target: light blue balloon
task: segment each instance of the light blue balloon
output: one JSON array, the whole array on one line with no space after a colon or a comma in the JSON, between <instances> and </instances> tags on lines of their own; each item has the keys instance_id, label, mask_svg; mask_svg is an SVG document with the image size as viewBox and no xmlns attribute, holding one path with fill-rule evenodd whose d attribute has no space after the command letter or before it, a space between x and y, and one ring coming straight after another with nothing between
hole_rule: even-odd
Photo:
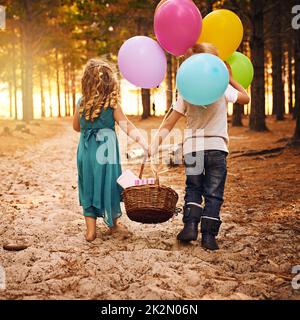
<instances>
[{"instance_id":1,"label":"light blue balloon","mask_svg":"<svg viewBox=\"0 0 300 320\"><path fill-rule=\"evenodd\" d=\"M200 53L192 56L182 63L178 71L176 80L178 91L184 100L194 105L202 106L209 105L217 101L224 95L229 83L229 73L227 67L221 59L214 55L206 53Z\"/></svg>"}]
</instances>

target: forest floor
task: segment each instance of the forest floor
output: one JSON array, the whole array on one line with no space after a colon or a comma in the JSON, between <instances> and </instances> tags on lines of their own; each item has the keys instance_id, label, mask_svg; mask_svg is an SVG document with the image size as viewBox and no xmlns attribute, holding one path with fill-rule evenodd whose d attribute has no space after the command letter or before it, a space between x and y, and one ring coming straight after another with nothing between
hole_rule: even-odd
<instances>
[{"instance_id":1,"label":"forest floor","mask_svg":"<svg viewBox=\"0 0 300 320\"><path fill-rule=\"evenodd\" d=\"M226 197L222 212L223 226L219 237L220 251L208 252L199 247L199 241L183 246L176 241L176 236L182 226L181 215L162 225L140 225L129 220L125 214L120 219L129 230L110 235L102 221L98 221L97 239L92 243L85 242L85 223L78 203L77 186L76 153L78 134L72 131L70 119L35 121L27 127L30 131L12 131L0 137L0 264L6 272L6 289L0 291L0 299L300 299L300 290L293 289L291 283L294 276L292 268L300 263L300 149L295 148L275 149L283 146L294 130L294 123L290 119L280 123L268 118L269 133L250 133L247 128L230 128L231 144L231 154L228 162L229 172L226 190ZM181 166L172 168L162 176L161 182L176 189L180 196L179 205L183 204L184 184L184 170ZM136 126L148 129L159 126L161 119L154 118L141 122L135 117ZM4 244L25 244L28 248L17 252L4 250ZM14 129L16 122L0 121L0 135L4 126ZM274 149L272 153L252 154L248 151ZM122 167L138 171L138 165L128 164ZM183 128L183 120L178 127Z\"/></svg>"}]
</instances>

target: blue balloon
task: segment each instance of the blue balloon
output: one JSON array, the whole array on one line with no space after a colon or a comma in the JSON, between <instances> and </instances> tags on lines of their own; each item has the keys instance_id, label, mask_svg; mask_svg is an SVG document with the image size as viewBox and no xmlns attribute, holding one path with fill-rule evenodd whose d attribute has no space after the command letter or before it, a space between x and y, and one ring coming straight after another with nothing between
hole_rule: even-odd
<instances>
[{"instance_id":1,"label":"blue balloon","mask_svg":"<svg viewBox=\"0 0 300 320\"><path fill-rule=\"evenodd\" d=\"M229 83L229 73L227 67L221 59L214 55L206 53L200 53L192 56L182 63L178 71L176 80L178 91L184 100L194 105L209 105L217 101L224 95Z\"/></svg>"}]
</instances>

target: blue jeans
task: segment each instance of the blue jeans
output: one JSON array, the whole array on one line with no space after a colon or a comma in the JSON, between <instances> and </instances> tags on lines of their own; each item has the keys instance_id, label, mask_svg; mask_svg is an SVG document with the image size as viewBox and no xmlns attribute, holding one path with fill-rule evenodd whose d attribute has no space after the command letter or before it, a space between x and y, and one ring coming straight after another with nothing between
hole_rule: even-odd
<instances>
[{"instance_id":1,"label":"blue jeans","mask_svg":"<svg viewBox=\"0 0 300 320\"><path fill-rule=\"evenodd\" d=\"M201 213L203 217L207 217L220 220L220 210L224 200L223 198L225 185L227 174L227 153L222 151L214 150L207 150L209 151L191 153L185 156L186 186L185 205L191 203L199 205L202 205L204 197L205 205Z\"/></svg>"}]
</instances>

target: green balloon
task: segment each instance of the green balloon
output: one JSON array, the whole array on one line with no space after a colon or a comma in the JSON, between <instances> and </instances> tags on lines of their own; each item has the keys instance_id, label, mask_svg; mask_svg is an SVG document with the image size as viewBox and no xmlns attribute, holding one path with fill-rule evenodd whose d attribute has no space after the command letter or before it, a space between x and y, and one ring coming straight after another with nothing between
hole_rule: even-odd
<instances>
[{"instance_id":1,"label":"green balloon","mask_svg":"<svg viewBox=\"0 0 300 320\"><path fill-rule=\"evenodd\" d=\"M254 74L254 69L252 64L249 58L243 54L239 52L235 52L228 58L226 62L231 66L233 79L243 86L246 90L249 87L253 80Z\"/></svg>"}]
</instances>

